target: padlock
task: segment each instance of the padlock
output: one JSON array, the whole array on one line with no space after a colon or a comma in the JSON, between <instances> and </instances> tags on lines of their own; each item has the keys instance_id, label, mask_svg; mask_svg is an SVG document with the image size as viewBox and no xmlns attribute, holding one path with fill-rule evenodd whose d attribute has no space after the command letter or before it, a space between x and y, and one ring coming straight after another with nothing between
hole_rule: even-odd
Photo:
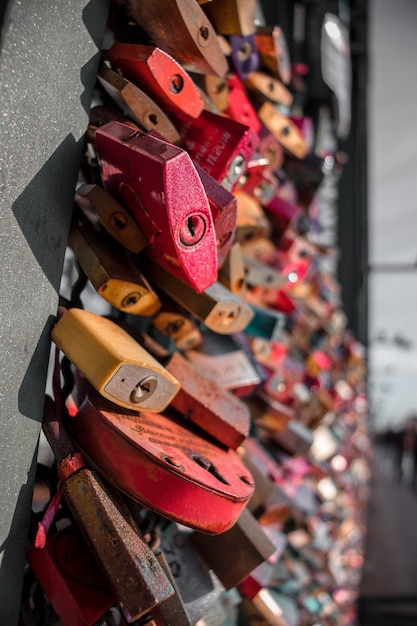
<instances>
[{"instance_id":1,"label":"padlock","mask_svg":"<svg viewBox=\"0 0 417 626\"><path fill-rule=\"evenodd\" d=\"M243 254L243 259L245 270L245 280L249 288L250 287L267 287L270 289L279 289L285 286L287 279L278 271L275 268Z\"/></svg>"},{"instance_id":2,"label":"padlock","mask_svg":"<svg viewBox=\"0 0 417 626\"><path fill-rule=\"evenodd\" d=\"M123 246L133 253L140 253L148 244L147 240L137 224L128 211L100 186L95 184L83 184L76 190L75 199L76 203L91 221L95 224L97 215L100 223L109 234Z\"/></svg>"},{"instance_id":3,"label":"padlock","mask_svg":"<svg viewBox=\"0 0 417 626\"><path fill-rule=\"evenodd\" d=\"M209 74L193 74L193 80L201 90L210 105L205 107L208 110L212 110L213 112L222 113L226 110L228 103L229 88L225 77L221 77Z\"/></svg>"},{"instance_id":4,"label":"padlock","mask_svg":"<svg viewBox=\"0 0 417 626\"><path fill-rule=\"evenodd\" d=\"M96 133L97 151L102 170L104 184L108 191L124 201L141 227L149 242L146 254L176 277L187 282L196 291L201 292L214 283L217 275L217 254L216 235L208 200L200 178L188 154L183 150L151 135L142 133L132 133L128 126L115 122L99 128Z\"/></svg>"},{"instance_id":5,"label":"padlock","mask_svg":"<svg viewBox=\"0 0 417 626\"><path fill-rule=\"evenodd\" d=\"M154 317L151 318L151 324L154 329L173 341L177 349L181 351L198 346L201 342L201 334L199 329L194 321L186 310L160 290L159 289L158 294L162 304L161 308Z\"/></svg>"},{"instance_id":6,"label":"padlock","mask_svg":"<svg viewBox=\"0 0 417 626\"><path fill-rule=\"evenodd\" d=\"M235 197L199 166L194 164L206 194L213 220L216 235L217 253L218 266L222 264L233 241L236 226L237 212L237 201ZM154 131L150 131L149 135L164 140Z\"/></svg>"},{"instance_id":7,"label":"padlock","mask_svg":"<svg viewBox=\"0 0 417 626\"><path fill-rule=\"evenodd\" d=\"M264 588L255 581L249 577L249 581L245 581L239 585L239 591L245 599L242 604L243 612L245 623L254 624L264 623L270 626L289 626L293 623L291 616L287 616L285 613L277 591L271 588ZM285 595L283 599L285 603Z\"/></svg>"},{"instance_id":8,"label":"padlock","mask_svg":"<svg viewBox=\"0 0 417 626\"><path fill-rule=\"evenodd\" d=\"M156 626L191 626L191 622L184 603L167 560L163 552L159 549L156 553L156 558L161 567L166 575L175 591L173 595L162 602L152 610L151 614Z\"/></svg>"},{"instance_id":9,"label":"padlock","mask_svg":"<svg viewBox=\"0 0 417 626\"><path fill-rule=\"evenodd\" d=\"M188 70L202 73L224 76L227 70L227 63L217 39L215 30L204 12L194 0L150 0L145 3L138 0L128 0L129 13L134 20L143 27L155 44L173 57Z\"/></svg>"},{"instance_id":10,"label":"padlock","mask_svg":"<svg viewBox=\"0 0 417 626\"><path fill-rule=\"evenodd\" d=\"M284 313L265 307L252 304L252 309L254 316L246 327L244 332L249 335L257 337L263 337L271 340L272 341L279 341L283 339L287 317Z\"/></svg>"},{"instance_id":11,"label":"padlock","mask_svg":"<svg viewBox=\"0 0 417 626\"><path fill-rule=\"evenodd\" d=\"M161 134L168 141L175 144L179 143L180 139L178 132L164 111L141 89L136 85L102 62L97 77L100 84L106 92L119 107L124 114L132 118L143 130L148 131L154 130Z\"/></svg>"},{"instance_id":12,"label":"padlock","mask_svg":"<svg viewBox=\"0 0 417 626\"><path fill-rule=\"evenodd\" d=\"M284 160L284 152L283 147L274 135L267 129L265 125L261 123L261 128L258 134L259 140L259 144L257 150L261 157L264 157L268 159L268 164L264 170L274 173L282 167Z\"/></svg>"},{"instance_id":13,"label":"padlock","mask_svg":"<svg viewBox=\"0 0 417 626\"><path fill-rule=\"evenodd\" d=\"M204 104L199 91L186 71L174 58L159 48L146 45L115 42L107 52L107 57L114 68L120 70L125 77L130 80L151 97L162 109L188 115L192 118L198 117L202 111Z\"/></svg>"},{"instance_id":14,"label":"padlock","mask_svg":"<svg viewBox=\"0 0 417 626\"><path fill-rule=\"evenodd\" d=\"M95 560L85 539L74 523L57 532L48 536L44 548L31 548L26 554L26 559L63 626L91 626L98 621L109 607L116 603L117 597L111 589L109 582Z\"/></svg>"},{"instance_id":15,"label":"padlock","mask_svg":"<svg viewBox=\"0 0 417 626\"><path fill-rule=\"evenodd\" d=\"M183 418L172 408L158 415L145 412L140 413L117 407L93 390L85 399L78 412L70 421L71 432L86 458L111 482L135 501L167 518L193 528L214 534L223 532L232 526L253 493L253 480L235 451L217 446L201 436L189 423L185 428Z\"/></svg>"},{"instance_id":16,"label":"padlock","mask_svg":"<svg viewBox=\"0 0 417 626\"><path fill-rule=\"evenodd\" d=\"M275 77L279 79L287 86L291 81L292 72L287 43L283 30L278 25L270 26L257 26L255 36L256 45L260 57L261 65Z\"/></svg>"},{"instance_id":17,"label":"padlock","mask_svg":"<svg viewBox=\"0 0 417 626\"><path fill-rule=\"evenodd\" d=\"M302 212L299 206L288 201L280 195L279 191L277 191L269 202L262 203L267 213L273 227L274 235L274 239L277 244L288 228L294 225L301 215Z\"/></svg>"},{"instance_id":18,"label":"padlock","mask_svg":"<svg viewBox=\"0 0 417 626\"><path fill-rule=\"evenodd\" d=\"M196 164L196 169L199 175L207 196L213 219L216 234L217 252L217 258L218 266L222 265L226 257L233 242L236 228L237 214L237 201L235 197L200 167Z\"/></svg>"},{"instance_id":19,"label":"padlock","mask_svg":"<svg viewBox=\"0 0 417 626\"><path fill-rule=\"evenodd\" d=\"M308 147L307 143L296 126L288 117L279 112L276 106L268 101L264 101L256 111L261 121L277 139L287 151L294 155L299 159L304 159L308 152Z\"/></svg>"},{"instance_id":20,"label":"padlock","mask_svg":"<svg viewBox=\"0 0 417 626\"><path fill-rule=\"evenodd\" d=\"M204 560L191 542L189 530L172 524L161 533L161 549L169 566L188 615L192 624L196 624L206 613L208 608L214 603L219 596L222 588L220 584L214 577Z\"/></svg>"},{"instance_id":21,"label":"padlock","mask_svg":"<svg viewBox=\"0 0 417 626\"><path fill-rule=\"evenodd\" d=\"M234 242L230 248L227 256L225 260L218 270L218 280L228 289L243 301L245 300L246 292L245 271L240 243Z\"/></svg>"},{"instance_id":22,"label":"padlock","mask_svg":"<svg viewBox=\"0 0 417 626\"><path fill-rule=\"evenodd\" d=\"M209 566L215 573L227 590L234 587L259 565L275 552L275 547L266 535L257 521L248 510L244 509L233 527L226 532L213 537L197 532L192 533L190 539L193 544L199 551Z\"/></svg>"},{"instance_id":23,"label":"padlock","mask_svg":"<svg viewBox=\"0 0 417 626\"><path fill-rule=\"evenodd\" d=\"M85 375L88 380L102 395L121 406L137 410L162 411L171 401L173 397L179 390L179 384L171 374L165 370L155 358L144 349L126 332L115 323L103 317L81 309L72 308L66 311L58 320L51 331L51 338L74 365Z\"/></svg>"},{"instance_id":24,"label":"padlock","mask_svg":"<svg viewBox=\"0 0 417 626\"><path fill-rule=\"evenodd\" d=\"M250 160L246 170L239 180L239 188L254 198L262 204L266 203L275 195L278 185L278 181L269 168L270 162L267 156L259 156Z\"/></svg>"},{"instance_id":25,"label":"padlock","mask_svg":"<svg viewBox=\"0 0 417 626\"><path fill-rule=\"evenodd\" d=\"M220 183L229 191L233 190L240 176L244 172L248 161L255 151L259 142L258 136L248 127L224 116L204 110L196 120L175 117L174 122L180 133L183 147L188 151L193 161Z\"/></svg>"},{"instance_id":26,"label":"padlock","mask_svg":"<svg viewBox=\"0 0 417 626\"><path fill-rule=\"evenodd\" d=\"M77 452L60 420L56 416L54 404L51 399L46 397L43 429L56 457L60 473L62 491L69 508L100 566L104 571L129 623L140 617L160 602L172 595L173 589L151 550L136 529L134 530L123 513L123 507L111 489L105 485L94 471L87 468L81 455Z\"/></svg>"},{"instance_id":27,"label":"padlock","mask_svg":"<svg viewBox=\"0 0 417 626\"><path fill-rule=\"evenodd\" d=\"M80 224L75 221L71 228L68 242L75 255L80 266L100 296L118 310L135 315L152 316L160 307L160 302L157 296L135 265L125 249L109 238L103 233L99 233L87 224Z\"/></svg>"},{"instance_id":28,"label":"padlock","mask_svg":"<svg viewBox=\"0 0 417 626\"><path fill-rule=\"evenodd\" d=\"M240 332L246 327L253 315L251 308L217 281L202 293L198 293L184 283L155 264L147 263L146 274L150 282L158 287L190 313L216 333L229 334Z\"/></svg>"},{"instance_id":29,"label":"padlock","mask_svg":"<svg viewBox=\"0 0 417 626\"><path fill-rule=\"evenodd\" d=\"M279 80L261 71L254 71L249 74L245 81L245 85L252 97L257 98L263 98L287 107L291 107L293 100L293 95Z\"/></svg>"},{"instance_id":30,"label":"padlock","mask_svg":"<svg viewBox=\"0 0 417 626\"><path fill-rule=\"evenodd\" d=\"M286 155L283 166L284 170L293 183L297 191L297 200L299 205L305 210L309 208L325 176L329 175L333 170L335 163L334 157L330 154L323 156L312 153L307 154L304 158L300 158L296 153Z\"/></svg>"},{"instance_id":31,"label":"padlock","mask_svg":"<svg viewBox=\"0 0 417 626\"><path fill-rule=\"evenodd\" d=\"M248 435L250 427L250 414L246 405L231 393L225 390L213 380L205 376L178 352L174 352L164 363L164 367L178 380L181 386L180 390L172 402L172 406L181 413L186 421L190 421L196 424L203 430L224 446L236 450Z\"/></svg>"},{"instance_id":32,"label":"padlock","mask_svg":"<svg viewBox=\"0 0 417 626\"><path fill-rule=\"evenodd\" d=\"M231 67L243 81L254 71L258 70L260 65L260 60L257 48L254 34L244 36L242 35L231 35L229 38L231 49L230 63Z\"/></svg>"},{"instance_id":33,"label":"padlock","mask_svg":"<svg viewBox=\"0 0 417 626\"><path fill-rule=\"evenodd\" d=\"M255 29L256 4L255 0L211 0L209 4L206 4L203 8L217 32L223 35L242 35L244 36L253 34Z\"/></svg>"},{"instance_id":34,"label":"padlock","mask_svg":"<svg viewBox=\"0 0 417 626\"><path fill-rule=\"evenodd\" d=\"M315 132L313 119L311 117L304 115L300 115L290 114L290 119L297 127L301 133L305 140L308 146L308 155L314 154L315 136ZM329 169L331 169L330 163L333 164L334 160L330 155L328 161Z\"/></svg>"},{"instance_id":35,"label":"padlock","mask_svg":"<svg viewBox=\"0 0 417 626\"><path fill-rule=\"evenodd\" d=\"M296 420L293 411L285 405L272 400L268 400L268 407L263 414L260 419L256 420L257 425L267 433L271 440L289 454L294 455L303 455L307 454L314 441L314 436L312 430Z\"/></svg>"},{"instance_id":36,"label":"padlock","mask_svg":"<svg viewBox=\"0 0 417 626\"><path fill-rule=\"evenodd\" d=\"M233 73L228 73L226 77L226 82L228 89L227 105L223 112L230 118L251 128L256 133L260 132L261 124L243 83L237 74Z\"/></svg>"},{"instance_id":37,"label":"padlock","mask_svg":"<svg viewBox=\"0 0 417 626\"><path fill-rule=\"evenodd\" d=\"M271 232L271 225L260 202L242 190L236 190L234 194L238 201L237 222L235 240L242 244L251 239L257 239L260 237L268 237Z\"/></svg>"},{"instance_id":38,"label":"padlock","mask_svg":"<svg viewBox=\"0 0 417 626\"><path fill-rule=\"evenodd\" d=\"M255 482L255 490L247 508L262 526L273 523L277 524L281 524L291 515L292 509L291 501L282 489L269 477L267 469L262 467L262 462L252 453L243 446L243 452L242 460L250 472Z\"/></svg>"},{"instance_id":39,"label":"padlock","mask_svg":"<svg viewBox=\"0 0 417 626\"><path fill-rule=\"evenodd\" d=\"M205 376L209 377L220 384L223 388L231 391L239 397L246 397L251 395L255 389L261 386L264 381L264 373L255 360L245 336L240 334L228 335L222 335L205 329L202 333L202 344L196 349L186 350L185 355L195 366L203 371Z\"/></svg>"}]
</instances>

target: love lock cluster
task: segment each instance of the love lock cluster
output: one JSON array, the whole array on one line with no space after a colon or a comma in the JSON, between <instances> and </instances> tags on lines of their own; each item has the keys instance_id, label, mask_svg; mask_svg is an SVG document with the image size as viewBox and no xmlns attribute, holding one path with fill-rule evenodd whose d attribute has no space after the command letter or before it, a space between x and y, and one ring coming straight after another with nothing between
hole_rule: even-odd
<instances>
[{"instance_id":1,"label":"love lock cluster","mask_svg":"<svg viewBox=\"0 0 417 626\"><path fill-rule=\"evenodd\" d=\"M43 608L50 622L70 626L141 624L160 626L270 624L293 626L352 624L363 538L362 507L368 476L363 347L348 333L335 277L323 268L336 249L322 246L315 235L321 229L318 193L325 176L340 176L341 166L335 153L315 150L314 124L300 106L304 70L291 66L284 34L278 26L258 25L254 0L117 0L111 4L105 50L102 54L75 200L67 251L78 273L68 298L63 292L51 339L56 346L52 396L46 398L43 429L57 461L47 474L51 497L47 511L37 516L27 562L46 595Z\"/></svg>"}]
</instances>

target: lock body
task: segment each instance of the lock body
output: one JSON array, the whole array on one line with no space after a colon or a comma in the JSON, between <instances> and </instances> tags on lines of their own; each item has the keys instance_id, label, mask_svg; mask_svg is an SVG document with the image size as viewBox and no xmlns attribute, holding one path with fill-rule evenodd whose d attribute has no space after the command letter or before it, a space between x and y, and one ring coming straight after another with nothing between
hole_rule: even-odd
<instances>
[{"instance_id":1,"label":"lock body","mask_svg":"<svg viewBox=\"0 0 417 626\"><path fill-rule=\"evenodd\" d=\"M33 548L27 552L26 559L58 616L63 626L90 626L99 620L108 608L114 604L117 599L108 582L93 556L86 541L77 527L73 524L47 537L45 548Z\"/></svg>"},{"instance_id":2,"label":"lock body","mask_svg":"<svg viewBox=\"0 0 417 626\"><path fill-rule=\"evenodd\" d=\"M175 123L180 133L182 144L189 153L194 162L224 186L228 191L233 191L240 176L245 171L247 162L254 152L259 142L256 133L246 126L229 118L204 110L196 120L175 117Z\"/></svg>"},{"instance_id":3,"label":"lock body","mask_svg":"<svg viewBox=\"0 0 417 626\"><path fill-rule=\"evenodd\" d=\"M211 22L195 0L150 0L146 2L138 0L129 2L130 15L144 28L156 45L171 55L188 70L208 74L223 76L227 70L227 62L217 39L216 33Z\"/></svg>"},{"instance_id":4,"label":"lock body","mask_svg":"<svg viewBox=\"0 0 417 626\"><path fill-rule=\"evenodd\" d=\"M171 405L176 409L188 420L196 424L220 443L228 448L237 449L248 435L250 426L250 415L246 405L235 396L221 387L213 380L201 374L188 360L178 353L174 353L164 367L181 383L181 388Z\"/></svg>"},{"instance_id":5,"label":"lock body","mask_svg":"<svg viewBox=\"0 0 417 626\"><path fill-rule=\"evenodd\" d=\"M136 410L143 406L152 411L161 411L167 406L179 389L179 383L159 363L126 332L113 322L107 319L90 312L74 308L69 310L60 318L51 331L51 338L74 365L85 375L87 379L101 394L117 404Z\"/></svg>"},{"instance_id":6,"label":"lock body","mask_svg":"<svg viewBox=\"0 0 417 626\"><path fill-rule=\"evenodd\" d=\"M71 432L87 458L111 482L137 502L169 519L212 534L223 532L232 526L247 503L253 491L253 480L235 451L215 446L192 429L190 424L186 429L180 416L171 410L153 417L151 413L137 413L116 407L93 391L84 401L77 414L71 421Z\"/></svg>"},{"instance_id":7,"label":"lock body","mask_svg":"<svg viewBox=\"0 0 417 626\"><path fill-rule=\"evenodd\" d=\"M180 139L178 132L164 111L141 89L136 85L103 63L102 63L99 70L98 77L99 82L106 92L119 107L123 113L130 117L144 130L149 131L154 130L161 134L166 140L172 143L178 143Z\"/></svg>"},{"instance_id":8,"label":"lock body","mask_svg":"<svg viewBox=\"0 0 417 626\"><path fill-rule=\"evenodd\" d=\"M202 293L197 293L184 283L172 276L157 265L153 264L147 266L147 276L152 284L155 284L182 307L202 322L211 330L220 334L230 334L242 331L247 325L253 316L250 306L241 300L219 282L213 284Z\"/></svg>"},{"instance_id":9,"label":"lock body","mask_svg":"<svg viewBox=\"0 0 417 626\"><path fill-rule=\"evenodd\" d=\"M147 245L147 240L134 219L128 211L114 198L101 187L95 184L83 185L78 188L75 195L75 200L77 204L93 224L98 223L116 240L129 251L135 253L141 252Z\"/></svg>"},{"instance_id":10,"label":"lock body","mask_svg":"<svg viewBox=\"0 0 417 626\"><path fill-rule=\"evenodd\" d=\"M69 234L69 245L72 249L80 266L100 296L120 311L136 315L151 316L161 307L157 296L146 280L139 271L124 248L105 236L104 233L99 233L88 225L74 223Z\"/></svg>"},{"instance_id":11,"label":"lock body","mask_svg":"<svg viewBox=\"0 0 417 626\"><path fill-rule=\"evenodd\" d=\"M96 133L97 150L102 170L104 185L109 192L124 200L146 236L149 243L146 254L172 274L186 282L199 293L216 281L217 265L217 250L215 229L207 197L199 176L188 154L183 150L151 135L135 133L126 125L115 122L99 128Z\"/></svg>"},{"instance_id":12,"label":"lock body","mask_svg":"<svg viewBox=\"0 0 417 626\"><path fill-rule=\"evenodd\" d=\"M108 52L108 57L114 68L120 70L126 78L130 80L148 94L162 109L190 116L194 118L198 117L203 109L204 104L201 95L188 74L178 62L168 54L159 48L145 45L115 42Z\"/></svg>"}]
</instances>

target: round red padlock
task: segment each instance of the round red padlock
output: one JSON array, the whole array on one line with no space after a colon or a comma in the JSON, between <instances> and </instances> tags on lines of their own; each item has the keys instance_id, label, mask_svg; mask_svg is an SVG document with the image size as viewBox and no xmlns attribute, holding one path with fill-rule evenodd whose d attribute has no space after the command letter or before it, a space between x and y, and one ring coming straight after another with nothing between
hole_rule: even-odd
<instances>
[{"instance_id":1,"label":"round red padlock","mask_svg":"<svg viewBox=\"0 0 417 626\"><path fill-rule=\"evenodd\" d=\"M218 446L191 424L184 426L182 418L170 407L162 414L153 415L149 412L137 413L114 405L92 390L85 399L76 416L70 420L69 429L86 458L113 485L144 506L172 520L192 528L212 534L218 534L231 528L252 495L254 487L253 478L235 451Z\"/></svg>"}]
</instances>

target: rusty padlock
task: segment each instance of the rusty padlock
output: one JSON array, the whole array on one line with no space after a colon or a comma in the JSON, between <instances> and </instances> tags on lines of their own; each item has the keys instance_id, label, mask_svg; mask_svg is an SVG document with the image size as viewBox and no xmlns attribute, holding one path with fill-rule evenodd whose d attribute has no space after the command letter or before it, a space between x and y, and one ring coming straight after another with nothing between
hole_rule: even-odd
<instances>
[{"instance_id":1,"label":"rusty padlock","mask_svg":"<svg viewBox=\"0 0 417 626\"><path fill-rule=\"evenodd\" d=\"M243 580L246 576L275 552L275 547L266 535L253 515L248 510L244 509L233 527L225 533L212 537L194 531L190 538L193 544L199 551L209 566L216 574L226 589L230 589Z\"/></svg>"},{"instance_id":2,"label":"rusty padlock","mask_svg":"<svg viewBox=\"0 0 417 626\"><path fill-rule=\"evenodd\" d=\"M56 415L54 403L47 396L45 404L45 411L43 429L56 457L62 483L62 491L69 508L100 566L106 575L129 623L133 621L173 594L173 589L151 550L143 539L132 527L122 512L123 508L112 490L106 486L94 471L87 468L81 455L77 452L60 420Z\"/></svg>"},{"instance_id":3,"label":"rusty padlock","mask_svg":"<svg viewBox=\"0 0 417 626\"><path fill-rule=\"evenodd\" d=\"M223 35L240 35L244 36L253 34L255 30L256 4L255 0L212 0L202 8L211 21L217 32Z\"/></svg>"}]
</instances>

